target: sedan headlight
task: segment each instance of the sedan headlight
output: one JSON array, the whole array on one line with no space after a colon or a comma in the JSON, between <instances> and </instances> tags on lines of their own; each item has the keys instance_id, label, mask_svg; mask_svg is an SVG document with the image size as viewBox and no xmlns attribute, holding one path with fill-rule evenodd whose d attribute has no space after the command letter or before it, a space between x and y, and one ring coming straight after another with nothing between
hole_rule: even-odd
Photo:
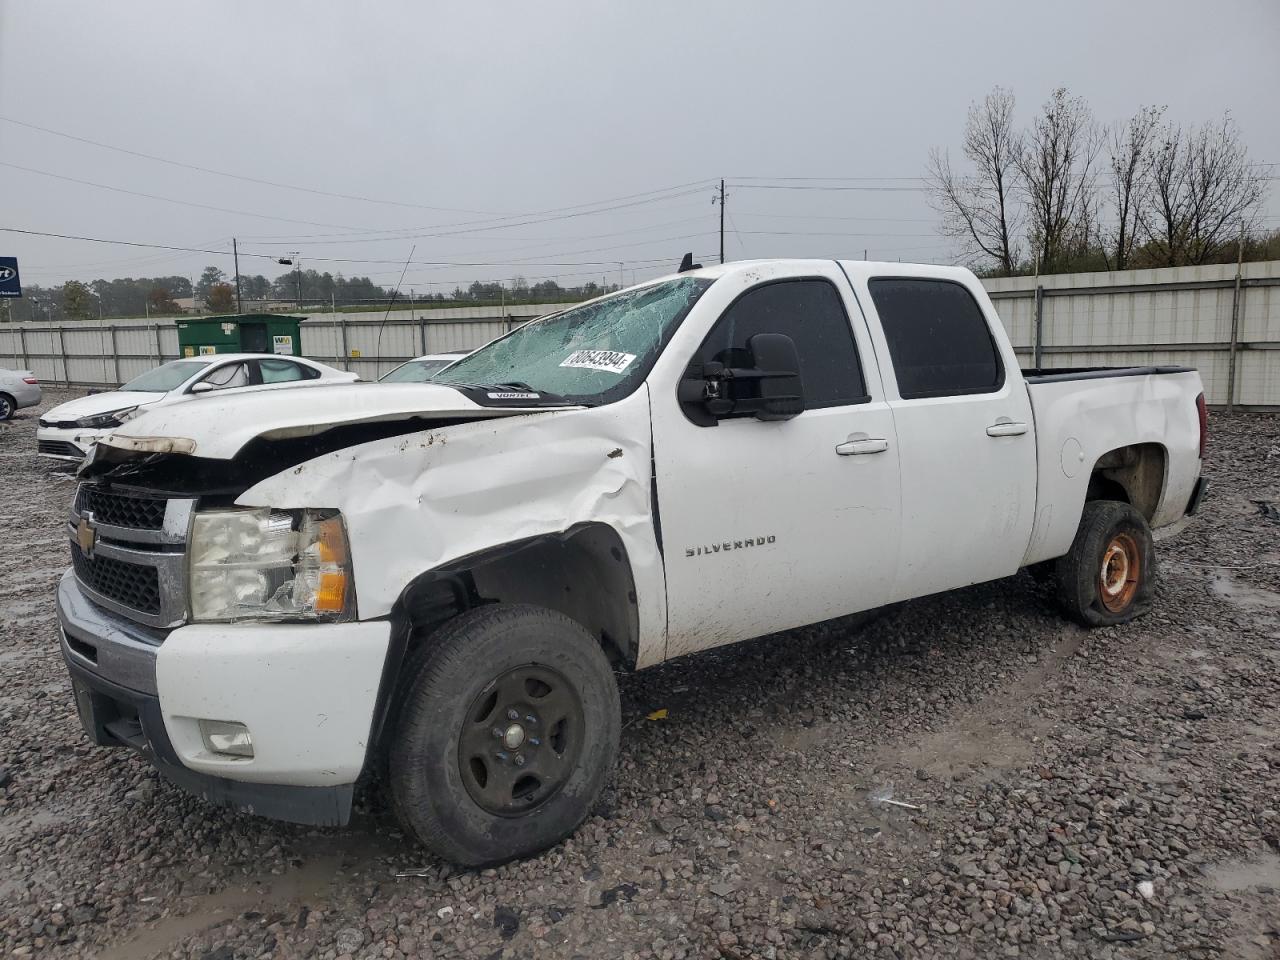
<instances>
[{"instance_id":1,"label":"sedan headlight","mask_svg":"<svg viewBox=\"0 0 1280 960\"><path fill-rule=\"evenodd\" d=\"M190 602L194 621L224 621L240 619L307 619L346 620L354 613L353 583L344 525L337 511L283 511L264 508L195 513L189 547Z\"/></svg>"},{"instance_id":2,"label":"sedan headlight","mask_svg":"<svg viewBox=\"0 0 1280 960\"><path fill-rule=\"evenodd\" d=\"M80 428L103 429L121 426L138 407L134 406L117 410L79 418L75 422Z\"/></svg>"}]
</instances>

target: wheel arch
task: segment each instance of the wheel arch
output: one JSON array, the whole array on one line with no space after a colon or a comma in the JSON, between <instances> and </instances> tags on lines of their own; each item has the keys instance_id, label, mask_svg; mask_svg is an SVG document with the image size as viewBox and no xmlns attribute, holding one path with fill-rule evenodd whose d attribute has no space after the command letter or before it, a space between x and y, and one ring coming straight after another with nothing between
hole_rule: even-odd
<instances>
[{"instance_id":1,"label":"wheel arch","mask_svg":"<svg viewBox=\"0 0 1280 960\"><path fill-rule=\"evenodd\" d=\"M1096 500L1117 500L1131 504L1150 524L1159 507L1167 485L1169 457L1164 444L1147 442L1118 447L1103 454L1097 459L1091 471L1085 497L1086 502Z\"/></svg>"},{"instance_id":2,"label":"wheel arch","mask_svg":"<svg viewBox=\"0 0 1280 960\"><path fill-rule=\"evenodd\" d=\"M639 649L639 620L634 576L628 554L620 535L608 524L594 522L575 525L564 531L493 546L417 575L402 591L391 611L391 637L375 710L371 744L383 745L396 711L402 671L412 652L428 642L433 631L446 621L477 606L495 603L528 603L555 610L578 622L598 641L612 663L628 670L636 668Z\"/></svg>"}]
</instances>

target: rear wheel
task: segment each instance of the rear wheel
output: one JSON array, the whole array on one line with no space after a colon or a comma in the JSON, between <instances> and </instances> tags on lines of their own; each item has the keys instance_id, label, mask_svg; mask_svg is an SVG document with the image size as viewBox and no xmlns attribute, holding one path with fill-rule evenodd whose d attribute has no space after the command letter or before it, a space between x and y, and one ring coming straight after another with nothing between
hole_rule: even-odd
<instances>
[{"instance_id":1,"label":"rear wheel","mask_svg":"<svg viewBox=\"0 0 1280 960\"><path fill-rule=\"evenodd\" d=\"M554 611L527 605L494 605L473 610L444 625L426 641L430 646L414 659L389 755L389 779L394 809L404 825L438 856L466 866L487 865L537 853L570 835L589 813L612 768L620 734L620 703L611 668L599 644L576 622Z\"/></svg>"},{"instance_id":2,"label":"rear wheel","mask_svg":"<svg viewBox=\"0 0 1280 960\"><path fill-rule=\"evenodd\" d=\"M0 422L7 421L12 418L16 410L16 403L11 397L4 393L0 393Z\"/></svg>"},{"instance_id":3,"label":"rear wheel","mask_svg":"<svg viewBox=\"0 0 1280 960\"><path fill-rule=\"evenodd\" d=\"M1055 572L1060 603L1066 613L1084 626L1093 627L1124 623L1148 612L1154 592L1156 574L1153 541L1146 519L1129 504L1116 501L1091 501L1086 503L1080 525L1069 553L1057 561Z\"/></svg>"}]
</instances>

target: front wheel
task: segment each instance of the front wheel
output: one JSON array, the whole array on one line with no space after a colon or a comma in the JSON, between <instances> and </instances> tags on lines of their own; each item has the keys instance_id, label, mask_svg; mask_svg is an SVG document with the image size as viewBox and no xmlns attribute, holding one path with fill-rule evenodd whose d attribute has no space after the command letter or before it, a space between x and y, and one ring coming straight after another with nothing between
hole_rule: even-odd
<instances>
[{"instance_id":1,"label":"front wheel","mask_svg":"<svg viewBox=\"0 0 1280 960\"><path fill-rule=\"evenodd\" d=\"M403 825L436 855L465 866L491 865L539 852L569 836L588 815L613 767L620 735L620 704L612 669L599 644L580 624L557 612L529 605L492 605L469 611L439 629L412 663L389 755L389 780L393 805Z\"/></svg>"},{"instance_id":2,"label":"front wheel","mask_svg":"<svg viewBox=\"0 0 1280 960\"><path fill-rule=\"evenodd\" d=\"M1055 574L1059 602L1065 613L1087 628L1125 623L1149 611L1154 592L1156 576L1153 539L1146 520L1135 508L1124 502L1100 500L1086 502L1079 528L1069 552L1057 560Z\"/></svg>"},{"instance_id":3,"label":"front wheel","mask_svg":"<svg viewBox=\"0 0 1280 960\"><path fill-rule=\"evenodd\" d=\"M16 410L16 404L14 400L6 394L0 392L0 422L10 420L13 416Z\"/></svg>"}]
</instances>

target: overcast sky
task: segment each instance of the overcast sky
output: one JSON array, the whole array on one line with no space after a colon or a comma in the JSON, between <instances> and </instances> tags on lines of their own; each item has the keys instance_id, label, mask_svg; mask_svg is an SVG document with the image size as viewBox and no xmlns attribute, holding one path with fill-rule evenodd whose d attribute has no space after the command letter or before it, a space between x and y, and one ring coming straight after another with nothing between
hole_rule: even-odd
<instances>
[{"instance_id":1,"label":"overcast sky","mask_svg":"<svg viewBox=\"0 0 1280 960\"><path fill-rule=\"evenodd\" d=\"M686 249L713 258L718 242L712 183L720 178L910 178L922 174L930 146L957 146L967 106L999 83L1015 92L1023 121L1061 84L1087 99L1100 121L1122 120L1143 103L1167 103L1172 119L1196 123L1232 110L1257 161L1280 163L1280 1L1055 3L653 2L305 3L0 0L0 116L109 145L245 177L368 199L343 199L184 169L0 121L0 227L227 251L219 257L0 233L0 254L19 256L24 282L196 273L209 262L231 271L230 237L240 238L242 273L280 273L271 258L298 249L306 267L365 275L390 288L416 243L405 286L428 292L479 279L556 277L568 285L623 273L627 281L669 271ZM914 181L887 179L818 184L896 189L792 190L730 186L727 257L840 256L947 261L954 255ZM1279 182L1267 201L1268 225L1280 224ZM113 192L106 187L149 194L230 212Z\"/></svg>"}]
</instances>

